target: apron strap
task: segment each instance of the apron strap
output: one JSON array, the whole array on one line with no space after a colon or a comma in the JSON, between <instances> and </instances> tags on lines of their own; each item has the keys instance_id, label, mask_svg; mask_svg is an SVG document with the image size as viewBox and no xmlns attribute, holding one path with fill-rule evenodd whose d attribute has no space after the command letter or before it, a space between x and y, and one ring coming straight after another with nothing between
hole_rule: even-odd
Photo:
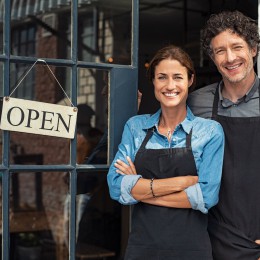
<instances>
[{"instance_id":1,"label":"apron strap","mask_svg":"<svg viewBox=\"0 0 260 260\"><path fill-rule=\"evenodd\" d=\"M149 129L148 128L147 133L144 140L143 141L139 149L141 151L145 150L145 147L149 140L153 134L154 132L154 128L156 127L153 127Z\"/></svg>"},{"instance_id":2,"label":"apron strap","mask_svg":"<svg viewBox=\"0 0 260 260\"><path fill-rule=\"evenodd\" d=\"M218 109L219 97L219 91L220 85L219 83L216 89L216 92L215 92L213 104L212 111L212 119L215 119L218 113Z\"/></svg>"},{"instance_id":3,"label":"apron strap","mask_svg":"<svg viewBox=\"0 0 260 260\"><path fill-rule=\"evenodd\" d=\"M191 149L191 142L192 132L192 128L187 136L186 134L186 148Z\"/></svg>"}]
</instances>

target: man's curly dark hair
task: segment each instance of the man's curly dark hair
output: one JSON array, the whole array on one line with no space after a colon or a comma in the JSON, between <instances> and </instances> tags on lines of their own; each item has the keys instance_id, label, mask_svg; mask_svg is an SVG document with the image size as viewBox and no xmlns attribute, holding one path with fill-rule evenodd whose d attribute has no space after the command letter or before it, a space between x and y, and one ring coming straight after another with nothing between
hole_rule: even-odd
<instances>
[{"instance_id":1,"label":"man's curly dark hair","mask_svg":"<svg viewBox=\"0 0 260 260\"><path fill-rule=\"evenodd\" d=\"M204 51L211 57L213 53L210 44L212 39L220 33L227 30L232 32L243 38L251 49L257 47L257 54L254 58L254 63L256 62L259 50L259 43L260 43L258 26L256 21L246 16L238 11L223 11L222 13L216 14L211 15L206 24L202 32L202 36L201 40Z\"/></svg>"}]
</instances>

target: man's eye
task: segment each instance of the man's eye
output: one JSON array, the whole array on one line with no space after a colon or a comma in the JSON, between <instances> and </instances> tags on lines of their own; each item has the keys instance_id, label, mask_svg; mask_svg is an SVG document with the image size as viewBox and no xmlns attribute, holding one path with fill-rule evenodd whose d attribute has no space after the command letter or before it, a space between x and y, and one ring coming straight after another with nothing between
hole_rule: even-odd
<instances>
[{"instance_id":1,"label":"man's eye","mask_svg":"<svg viewBox=\"0 0 260 260\"><path fill-rule=\"evenodd\" d=\"M220 55L224 53L224 50L217 50L215 53L218 55Z\"/></svg>"},{"instance_id":2,"label":"man's eye","mask_svg":"<svg viewBox=\"0 0 260 260\"><path fill-rule=\"evenodd\" d=\"M242 48L242 46L235 46L235 50L241 50Z\"/></svg>"}]
</instances>

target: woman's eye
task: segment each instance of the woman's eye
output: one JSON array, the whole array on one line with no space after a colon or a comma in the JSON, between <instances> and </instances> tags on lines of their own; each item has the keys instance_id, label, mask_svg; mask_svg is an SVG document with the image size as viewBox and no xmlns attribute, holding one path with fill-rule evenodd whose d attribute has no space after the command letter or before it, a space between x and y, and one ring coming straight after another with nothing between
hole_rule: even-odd
<instances>
[{"instance_id":1,"label":"woman's eye","mask_svg":"<svg viewBox=\"0 0 260 260\"><path fill-rule=\"evenodd\" d=\"M164 76L159 76L158 79L161 80L163 80L167 78Z\"/></svg>"}]
</instances>

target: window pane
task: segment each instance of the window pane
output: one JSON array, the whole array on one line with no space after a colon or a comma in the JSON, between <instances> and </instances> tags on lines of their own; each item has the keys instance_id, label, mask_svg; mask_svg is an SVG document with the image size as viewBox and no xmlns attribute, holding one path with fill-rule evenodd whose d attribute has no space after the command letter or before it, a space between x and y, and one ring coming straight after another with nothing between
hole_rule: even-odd
<instances>
[{"instance_id":1,"label":"window pane","mask_svg":"<svg viewBox=\"0 0 260 260\"><path fill-rule=\"evenodd\" d=\"M16 132L10 132L10 164L22 164L27 165L34 164L34 162L26 161L23 156L39 156L43 159L35 164L39 165L46 165L69 164L69 151L70 143L69 139L53 137L49 136L33 134L29 134Z\"/></svg>"},{"instance_id":2,"label":"window pane","mask_svg":"<svg viewBox=\"0 0 260 260\"><path fill-rule=\"evenodd\" d=\"M107 164L107 120L108 88L108 72L94 69L82 69L84 68L78 70L78 106L77 129L77 162L87 164Z\"/></svg>"},{"instance_id":3,"label":"window pane","mask_svg":"<svg viewBox=\"0 0 260 260\"><path fill-rule=\"evenodd\" d=\"M69 177L69 173L55 172L17 172L11 174L10 205L11 259L17 259L17 257L28 253L37 255L40 251L45 257L42 259L68 259L69 224L70 220L70 212ZM79 181L85 181L84 191L79 189L76 199L76 253L77 257L86 257L102 255L105 257L119 255L120 251L120 220L121 208L120 204L110 199L106 182L106 172L92 173L86 173L78 173ZM30 246L30 250L24 248L24 246ZM29 258L18 258L21 259L31 259ZM33 259L41 259L37 257Z\"/></svg>"},{"instance_id":4,"label":"window pane","mask_svg":"<svg viewBox=\"0 0 260 260\"><path fill-rule=\"evenodd\" d=\"M26 64L21 63L17 64L15 63L11 63L10 73L11 73L10 79L11 91L12 97L21 98L25 98L41 102L53 103L54 104L60 102L65 96L63 89L69 97L70 95L70 69L65 67L57 66L45 65L47 64L39 61L36 65ZM70 105L70 101L66 101L68 102L62 103L65 105Z\"/></svg>"},{"instance_id":5,"label":"window pane","mask_svg":"<svg viewBox=\"0 0 260 260\"><path fill-rule=\"evenodd\" d=\"M103 258L116 255L118 258L120 251L121 219L121 207L119 203L112 200L109 195L106 179L106 172L96 172L92 173L86 172L78 172L78 191L76 200L77 204L76 211L76 234L77 238L76 251L76 256L84 258L95 258L99 255L103 255Z\"/></svg>"},{"instance_id":6,"label":"window pane","mask_svg":"<svg viewBox=\"0 0 260 260\"><path fill-rule=\"evenodd\" d=\"M91 62L100 62L122 64L131 64L131 12L132 8L131 4L131 0L124 0L120 1L114 0L106 1L108 0L91 1L87 0L79 1L78 25L79 53L79 60Z\"/></svg>"},{"instance_id":7,"label":"window pane","mask_svg":"<svg viewBox=\"0 0 260 260\"><path fill-rule=\"evenodd\" d=\"M1 74L0 79L0 97L4 96L3 95L3 90L4 86L3 81L3 63L0 62L0 76Z\"/></svg>"},{"instance_id":8,"label":"window pane","mask_svg":"<svg viewBox=\"0 0 260 260\"><path fill-rule=\"evenodd\" d=\"M4 173L0 172L0 179L1 177L0 186L0 226L1 234L2 234L2 175ZM2 236L3 235L1 235L0 244L1 242L0 251L0 259L2 259L2 244L3 246L2 241Z\"/></svg>"},{"instance_id":9,"label":"window pane","mask_svg":"<svg viewBox=\"0 0 260 260\"><path fill-rule=\"evenodd\" d=\"M23 1L11 0L11 16L12 32L11 37L12 55L21 55L29 57L48 58L70 58L71 47L70 46L70 38L71 29L70 31L71 17L71 1L66 0L64 1L41 1L31 0Z\"/></svg>"},{"instance_id":10,"label":"window pane","mask_svg":"<svg viewBox=\"0 0 260 260\"><path fill-rule=\"evenodd\" d=\"M4 4L3 2L1 6L0 4L0 54L4 53L3 52L3 22L4 16L3 18L4 10L3 12L4 8ZM1 0L0 2L1 4Z\"/></svg>"},{"instance_id":11,"label":"window pane","mask_svg":"<svg viewBox=\"0 0 260 260\"><path fill-rule=\"evenodd\" d=\"M2 163L2 158L3 154L2 149L3 148L2 143L2 139L3 139L2 135L3 133L1 129L0 132L0 163Z\"/></svg>"},{"instance_id":12,"label":"window pane","mask_svg":"<svg viewBox=\"0 0 260 260\"><path fill-rule=\"evenodd\" d=\"M73 26L71 22L71 1L37 1L33 0L25 1L21 1L11 0L11 7L12 31L11 38L12 54L32 57L45 58L54 58L71 59L71 26ZM119 1L113 0L109 1L105 0L96 1L80 0L78 8L78 46L79 48L78 55L79 60L91 62L99 62L123 64L131 64L131 13L132 5L131 0L125 0Z\"/></svg>"},{"instance_id":13,"label":"window pane","mask_svg":"<svg viewBox=\"0 0 260 260\"><path fill-rule=\"evenodd\" d=\"M64 243L64 234L65 230L64 225L64 203L68 190L68 186L64 181L64 173L60 172L17 172L11 174L10 205L10 223L11 241L10 259L50 259L54 260L63 259L68 259L68 251Z\"/></svg>"}]
</instances>

